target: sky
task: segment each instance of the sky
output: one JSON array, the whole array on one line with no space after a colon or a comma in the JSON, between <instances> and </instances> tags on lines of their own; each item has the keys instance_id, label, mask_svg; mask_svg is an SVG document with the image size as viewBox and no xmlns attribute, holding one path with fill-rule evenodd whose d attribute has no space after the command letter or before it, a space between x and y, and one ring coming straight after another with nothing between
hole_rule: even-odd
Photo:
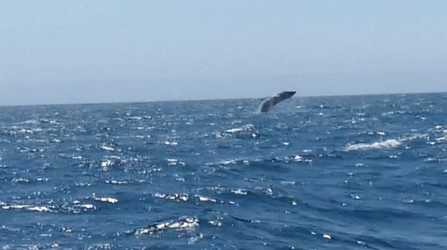
<instances>
[{"instance_id":1,"label":"sky","mask_svg":"<svg viewBox=\"0 0 447 250\"><path fill-rule=\"evenodd\" d=\"M279 1L247 0L212 1L206 0L114 1L65 0L15 1L0 0L0 105L130 102L235 98L263 98L284 90L296 90L298 96L347 95L392 93L447 92L447 1L381 0L367 1L349 0L321 0L317 1L283 0Z\"/></svg>"}]
</instances>

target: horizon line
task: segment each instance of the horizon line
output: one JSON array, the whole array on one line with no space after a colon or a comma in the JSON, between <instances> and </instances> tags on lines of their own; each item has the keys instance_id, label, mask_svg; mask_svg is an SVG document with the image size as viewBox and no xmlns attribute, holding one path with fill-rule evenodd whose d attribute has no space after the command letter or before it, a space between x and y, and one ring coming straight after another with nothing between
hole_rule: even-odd
<instances>
[{"instance_id":1,"label":"horizon line","mask_svg":"<svg viewBox=\"0 0 447 250\"><path fill-rule=\"evenodd\" d=\"M24 104L10 104L0 105L0 108L9 107L21 107L44 106L58 106L81 105L93 105L116 104L138 104L151 103L182 102L189 102L208 101L231 100L238 100L261 99L267 98L270 96L265 96L263 97L250 97L228 98L219 98L207 99L203 98L191 99L170 99L160 100L144 101L140 100L130 101L125 101L93 102L66 103L46 103ZM431 94L447 94L447 91L430 91L426 92L401 92L379 93L350 94L333 94L311 95L296 95L291 98L309 98L332 97L356 97L367 96L406 95ZM272 96L276 94L278 93L273 93Z\"/></svg>"}]
</instances>

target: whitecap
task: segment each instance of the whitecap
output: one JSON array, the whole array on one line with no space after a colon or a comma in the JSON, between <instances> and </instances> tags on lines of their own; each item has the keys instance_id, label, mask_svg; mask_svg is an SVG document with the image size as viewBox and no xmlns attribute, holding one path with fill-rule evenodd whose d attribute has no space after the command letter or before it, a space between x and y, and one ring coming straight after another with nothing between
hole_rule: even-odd
<instances>
[{"instance_id":1,"label":"whitecap","mask_svg":"<svg viewBox=\"0 0 447 250\"><path fill-rule=\"evenodd\" d=\"M387 149L391 149L399 147L402 143L402 141L394 139L387 139L389 140L379 142L367 143L362 143L350 145L345 148L345 151L355 151L368 150Z\"/></svg>"},{"instance_id":2,"label":"whitecap","mask_svg":"<svg viewBox=\"0 0 447 250\"><path fill-rule=\"evenodd\" d=\"M191 217L184 217L173 221L169 221L163 222L157 224L151 225L147 227L135 230L133 233L134 235L151 234L163 231L164 230L170 229L181 230L193 230L199 225L199 221L197 218Z\"/></svg>"}]
</instances>

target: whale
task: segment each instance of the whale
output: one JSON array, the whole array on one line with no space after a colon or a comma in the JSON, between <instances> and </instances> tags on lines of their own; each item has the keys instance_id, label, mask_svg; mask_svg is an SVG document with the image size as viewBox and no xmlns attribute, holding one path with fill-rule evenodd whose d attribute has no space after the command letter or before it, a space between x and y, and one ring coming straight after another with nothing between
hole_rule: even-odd
<instances>
[{"instance_id":1,"label":"whale","mask_svg":"<svg viewBox=\"0 0 447 250\"><path fill-rule=\"evenodd\" d=\"M274 96L264 99L261 104L260 107L259 111L263 113L269 112L273 107L281 102L290 98L296 94L296 91L292 91L284 91L279 93Z\"/></svg>"}]
</instances>

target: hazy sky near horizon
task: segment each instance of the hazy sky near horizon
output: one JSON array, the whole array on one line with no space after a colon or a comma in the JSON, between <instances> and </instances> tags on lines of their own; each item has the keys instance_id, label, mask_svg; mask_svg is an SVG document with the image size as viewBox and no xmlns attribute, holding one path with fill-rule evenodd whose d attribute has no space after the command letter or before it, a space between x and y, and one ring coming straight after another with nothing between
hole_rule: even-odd
<instances>
[{"instance_id":1,"label":"hazy sky near horizon","mask_svg":"<svg viewBox=\"0 0 447 250\"><path fill-rule=\"evenodd\" d=\"M418 1L414 0L336 1L321 0L317 1L284 0L280 1L247 0L243 1L216 1L200 0L178 1L167 0L159 1L66 1L12 1L0 0L0 105L140 101L261 97L272 95L279 91L293 89L298 91L297 96L407 92L447 92L447 0Z\"/></svg>"}]
</instances>

